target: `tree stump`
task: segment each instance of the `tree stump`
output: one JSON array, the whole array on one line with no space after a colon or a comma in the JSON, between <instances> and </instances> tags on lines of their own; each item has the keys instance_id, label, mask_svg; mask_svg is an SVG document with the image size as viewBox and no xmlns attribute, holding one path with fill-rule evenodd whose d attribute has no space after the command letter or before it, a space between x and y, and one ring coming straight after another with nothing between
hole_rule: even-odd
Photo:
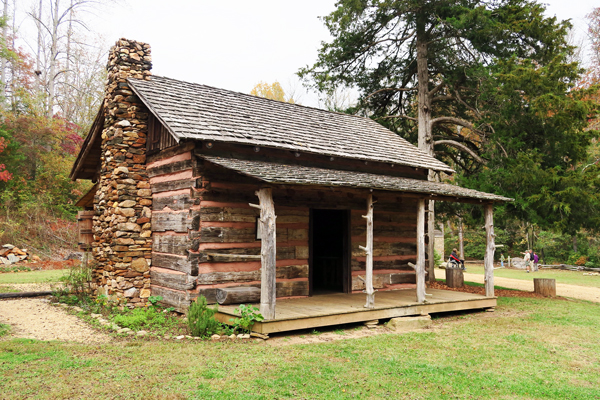
<instances>
[{"instance_id":1,"label":"tree stump","mask_svg":"<svg viewBox=\"0 0 600 400\"><path fill-rule=\"evenodd\" d=\"M447 268L446 271L446 285L451 288L459 288L464 286L464 277L462 269L454 268Z\"/></svg>"},{"instance_id":2,"label":"tree stump","mask_svg":"<svg viewBox=\"0 0 600 400\"><path fill-rule=\"evenodd\" d=\"M548 297L556 297L556 283L555 279L534 278L534 292L543 296Z\"/></svg>"}]
</instances>

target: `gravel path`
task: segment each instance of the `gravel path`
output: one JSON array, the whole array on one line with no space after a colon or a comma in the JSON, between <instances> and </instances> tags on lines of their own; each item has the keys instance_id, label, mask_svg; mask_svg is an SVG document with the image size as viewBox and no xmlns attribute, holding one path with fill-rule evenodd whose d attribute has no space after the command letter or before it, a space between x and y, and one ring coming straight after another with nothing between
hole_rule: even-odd
<instances>
[{"instance_id":1,"label":"gravel path","mask_svg":"<svg viewBox=\"0 0 600 400\"><path fill-rule=\"evenodd\" d=\"M600 288L580 286L558 283L556 283L556 288L557 296L567 297L571 298L596 302L600 302ZM534 272L529 280L523 280L510 278L494 277L494 285L508 288L528 291L533 292L534 288L533 279L536 276ZM484 284L484 276L479 274L464 273L464 280ZM445 270L436 270L436 278L441 278L445 278ZM440 276L438 277L438 271L440 271Z\"/></svg>"},{"instance_id":2,"label":"gravel path","mask_svg":"<svg viewBox=\"0 0 600 400\"><path fill-rule=\"evenodd\" d=\"M111 340L110 336L95 330L76 316L70 314L64 309L51 305L48 299L42 298L28 298L13 300L0 300L0 322L11 325L11 334L5 337L10 338L29 338L41 340L49 340L72 341L86 343L104 343Z\"/></svg>"}]
</instances>

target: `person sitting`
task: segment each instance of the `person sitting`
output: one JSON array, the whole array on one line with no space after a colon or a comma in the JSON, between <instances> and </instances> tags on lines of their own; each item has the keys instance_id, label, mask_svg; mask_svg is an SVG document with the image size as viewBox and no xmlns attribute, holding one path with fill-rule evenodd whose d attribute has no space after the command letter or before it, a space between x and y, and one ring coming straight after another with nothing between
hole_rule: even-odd
<instances>
[{"instance_id":1,"label":"person sitting","mask_svg":"<svg viewBox=\"0 0 600 400\"><path fill-rule=\"evenodd\" d=\"M450 256L450 262L455 263L461 267L461 269L466 270L466 269L464 265L464 260L462 260L458 257L456 248L454 248Z\"/></svg>"}]
</instances>

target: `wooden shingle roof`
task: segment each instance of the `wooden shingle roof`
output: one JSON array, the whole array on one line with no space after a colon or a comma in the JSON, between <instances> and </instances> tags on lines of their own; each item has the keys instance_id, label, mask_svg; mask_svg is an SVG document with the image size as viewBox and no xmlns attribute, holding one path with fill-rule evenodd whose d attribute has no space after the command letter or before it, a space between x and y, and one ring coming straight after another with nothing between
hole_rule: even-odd
<instances>
[{"instance_id":1,"label":"wooden shingle roof","mask_svg":"<svg viewBox=\"0 0 600 400\"><path fill-rule=\"evenodd\" d=\"M401 137L368 118L275 101L236 92L152 75L151 80L128 79L133 90L168 130L178 142L183 139L224 142L275 148L308 153L378 162L383 162L447 172L454 172L449 166L422 151Z\"/></svg>"},{"instance_id":2,"label":"wooden shingle roof","mask_svg":"<svg viewBox=\"0 0 600 400\"><path fill-rule=\"evenodd\" d=\"M447 200L476 200L498 202L512 201L514 199L443 183L362 172L347 171L259 161L254 161L203 155L202 158L212 163L264 182L275 184L308 185L355 188L379 190L431 195Z\"/></svg>"}]
</instances>

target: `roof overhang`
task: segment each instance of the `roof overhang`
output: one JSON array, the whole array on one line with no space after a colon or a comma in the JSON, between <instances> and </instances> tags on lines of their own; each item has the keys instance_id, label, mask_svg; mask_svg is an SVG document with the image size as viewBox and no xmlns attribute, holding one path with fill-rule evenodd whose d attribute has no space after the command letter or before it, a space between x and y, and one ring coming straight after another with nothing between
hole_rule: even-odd
<instances>
[{"instance_id":1,"label":"roof overhang","mask_svg":"<svg viewBox=\"0 0 600 400\"><path fill-rule=\"evenodd\" d=\"M102 103L90 130L84 141L71 170L69 177L73 180L80 179L93 179L96 175L98 165L100 161L101 151L101 136L104 126L104 108Z\"/></svg>"},{"instance_id":2,"label":"roof overhang","mask_svg":"<svg viewBox=\"0 0 600 400\"><path fill-rule=\"evenodd\" d=\"M259 161L201 155L201 157L211 163L272 185L297 185L335 187L397 192L401 192L419 197L445 201L462 202L509 202L513 199L493 194L478 191L444 183L362 172L328 169Z\"/></svg>"}]
</instances>

